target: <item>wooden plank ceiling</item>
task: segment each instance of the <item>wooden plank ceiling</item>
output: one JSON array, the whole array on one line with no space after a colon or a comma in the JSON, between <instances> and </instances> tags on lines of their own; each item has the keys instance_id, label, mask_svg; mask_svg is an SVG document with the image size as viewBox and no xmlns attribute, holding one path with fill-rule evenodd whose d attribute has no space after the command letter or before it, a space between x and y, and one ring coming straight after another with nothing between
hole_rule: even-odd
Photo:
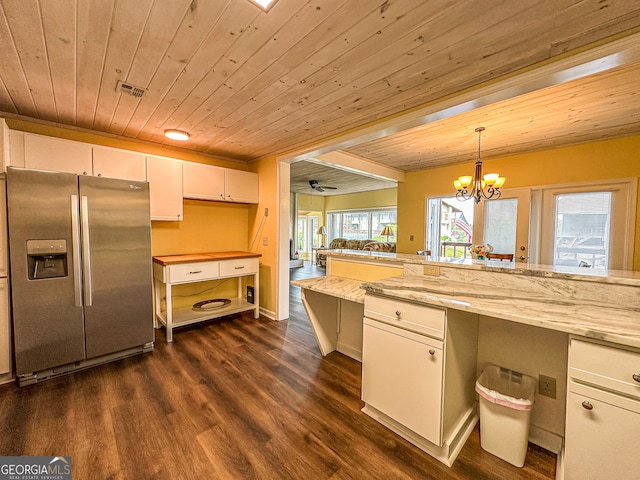
<instances>
[{"instance_id":1,"label":"wooden plank ceiling","mask_svg":"<svg viewBox=\"0 0 640 480\"><path fill-rule=\"evenodd\" d=\"M513 0L500 2L444 0L392 0L364 1L342 0L281 0L266 14L247 0L1 0L0 5L0 112L190 149L211 155L247 160L288 151L401 112L569 51L640 27L640 3L636 0ZM351 152L408 170L426 167L424 160L437 156L439 130L428 127L429 141L423 141L425 130L394 139L353 147ZM453 131L458 152L446 161L468 160L474 144L473 128L480 123L487 127L486 147L491 155L491 135L506 129L497 116L477 111L472 123L453 120L441 128ZM549 135L529 113L512 105L502 107L517 118L503 151L539 147L542 136ZM598 104L606 110L621 107L600 96L586 82L584 92L594 96L593 125L598 122ZM192 138L185 144L164 139L163 132L170 127L188 131ZM141 98L123 94L117 88L119 80L147 89ZM620 72L618 88L627 80L638 92L638 74ZM559 93L575 103L572 112L580 110L584 99L569 90ZM582 120L566 114L564 121L583 136ZM534 95L531 99L539 115L544 117L544 100ZM637 121L637 110L626 110L620 122ZM619 126L627 134L638 132L635 126ZM407 147L393 154L399 144L407 143ZM603 127L597 135L610 134Z\"/></svg>"}]
</instances>

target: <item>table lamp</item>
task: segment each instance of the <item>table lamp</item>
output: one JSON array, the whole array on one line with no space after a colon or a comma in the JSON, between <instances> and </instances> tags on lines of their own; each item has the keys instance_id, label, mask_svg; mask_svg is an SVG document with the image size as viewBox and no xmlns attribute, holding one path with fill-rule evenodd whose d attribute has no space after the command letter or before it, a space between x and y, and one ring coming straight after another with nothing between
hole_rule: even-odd
<instances>
[{"instance_id":1,"label":"table lamp","mask_svg":"<svg viewBox=\"0 0 640 480\"><path fill-rule=\"evenodd\" d=\"M325 226L320 226L317 231L317 233L319 236L319 240L320 248L324 248L324 234L325 236L327 232Z\"/></svg>"},{"instance_id":2,"label":"table lamp","mask_svg":"<svg viewBox=\"0 0 640 480\"><path fill-rule=\"evenodd\" d=\"M389 237L394 235L392 228L391 229L390 225L386 225L381 233L382 236L386 236L387 238L387 243L389 243Z\"/></svg>"}]
</instances>

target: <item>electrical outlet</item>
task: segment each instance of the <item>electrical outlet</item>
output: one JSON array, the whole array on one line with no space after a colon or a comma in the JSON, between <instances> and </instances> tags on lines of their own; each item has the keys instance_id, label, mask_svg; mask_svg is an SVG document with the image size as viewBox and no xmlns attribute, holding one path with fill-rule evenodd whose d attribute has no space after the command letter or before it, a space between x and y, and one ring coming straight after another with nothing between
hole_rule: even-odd
<instances>
[{"instance_id":1,"label":"electrical outlet","mask_svg":"<svg viewBox=\"0 0 640 480\"><path fill-rule=\"evenodd\" d=\"M538 385L539 387L539 394L545 396L555 399L556 397L556 379L554 378L542 375L539 375Z\"/></svg>"},{"instance_id":2,"label":"electrical outlet","mask_svg":"<svg viewBox=\"0 0 640 480\"><path fill-rule=\"evenodd\" d=\"M410 235L410 241L414 241L414 235Z\"/></svg>"},{"instance_id":3,"label":"electrical outlet","mask_svg":"<svg viewBox=\"0 0 640 480\"><path fill-rule=\"evenodd\" d=\"M423 274L429 276L439 276L440 274L440 270L439 266L429 265L424 265L423 268Z\"/></svg>"},{"instance_id":4,"label":"electrical outlet","mask_svg":"<svg viewBox=\"0 0 640 480\"><path fill-rule=\"evenodd\" d=\"M267 217L268 217L269 212L268 208L265 208L264 212L264 216Z\"/></svg>"},{"instance_id":5,"label":"electrical outlet","mask_svg":"<svg viewBox=\"0 0 640 480\"><path fill-rule=\"evenodd\" d=\"M263 237L263 246L268 246L268 237Z\"/></svg>"}]
</instances>

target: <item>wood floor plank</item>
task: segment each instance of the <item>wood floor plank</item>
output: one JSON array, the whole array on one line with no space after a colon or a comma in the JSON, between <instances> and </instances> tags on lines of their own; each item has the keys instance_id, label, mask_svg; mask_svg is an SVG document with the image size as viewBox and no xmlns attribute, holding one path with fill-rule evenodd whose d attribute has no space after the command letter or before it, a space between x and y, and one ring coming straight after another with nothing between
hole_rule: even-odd
<instances>
[{"instance_id":1,"label":"wood floor plank","mask_svg":"<svg viewBox=\"0 0 640 480\"><path fill-rule=\"evenodd\" d=\"M361 412L363 404L360 398L361 364L335 351L322 358L296 289L290 289L291 315L288 321L274 322L263 317L254 320L251 313L235 315L176 330L172 344L165 343L164 330L157 330L155 351L22 388L12 384L0 386L0 455L72 455L74 478L119 479L290 479L295 480L426 479L449 480L474 479L554 479L556 456L530 444L524 468L516 468L481 449L477 427L450 469ZM325 270L315 267L292 270L292 276L316 276Z\"/></svg>"}]
</instances>

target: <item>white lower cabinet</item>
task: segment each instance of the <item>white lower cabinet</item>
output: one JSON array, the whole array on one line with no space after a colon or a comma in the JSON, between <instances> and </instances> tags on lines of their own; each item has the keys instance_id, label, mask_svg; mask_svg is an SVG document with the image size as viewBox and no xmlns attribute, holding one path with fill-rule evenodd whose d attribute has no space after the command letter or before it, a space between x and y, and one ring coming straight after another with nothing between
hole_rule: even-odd
<instances>
[{"instance_id":1,"label":"white lower cabinet","mask_svg":"<svg viewBox=\"0 0 640 480\"><path fill-rule=\"evenodd\" d=\"M570 391L568 395L565 458L565 479L587 480L614 479L631 479L640 477L637 454L640 437L640 402L634 401L596 389L578 385L570 385Z\"/></svg>"},{"instance_id":2,"label":"white lower cabinet","mask_svg":"<svg viewBox=\"0 0 640 480\"><path fill-rule=\"evenodd\" d=\"M565 442L564 478L568 480L611 479L628 479L640 477L637 454L640 437L640 352L626 348L573 338L570 342L569 359L569 377Z\"/></svg>"},{"instance_id":3,"label":"white lower cabinet","mask_svg":"<svg viewBox=\"0 0 640 480\"><path fill-rule=\"evenodd\" d=\"M447 465L452 464L478 420L474 388L476 375L478 322L478 315L459 311L442 309L382 296L367 294L365 298L362 367L362 398L365 403L363 411L401 436Z\"/></svg>"},{"instance_id":4,"label":"white lower cabinet","mask_svg":"<svg viewBox=\"0 0 640 480\"><path fill-rule=\"evenodd\" d=\"M11 371L10 322L8 304L8 282L6 277L0 278L0 375L6 374Z\"/></svg>"},{"instance_id":5,"label":"white lower cabinet","mask_svg":"<svg viewBox=\"0 0 640 480\"><path fill-rule=\"evenodd\" d=\"M365 319L364 323L363 342L365 346L363 354L362 397L365 402L435 444L441 446L441 421L443 378L443 343L409 331L403 331L375 320Z\"/></svg>"}]
</instances>

